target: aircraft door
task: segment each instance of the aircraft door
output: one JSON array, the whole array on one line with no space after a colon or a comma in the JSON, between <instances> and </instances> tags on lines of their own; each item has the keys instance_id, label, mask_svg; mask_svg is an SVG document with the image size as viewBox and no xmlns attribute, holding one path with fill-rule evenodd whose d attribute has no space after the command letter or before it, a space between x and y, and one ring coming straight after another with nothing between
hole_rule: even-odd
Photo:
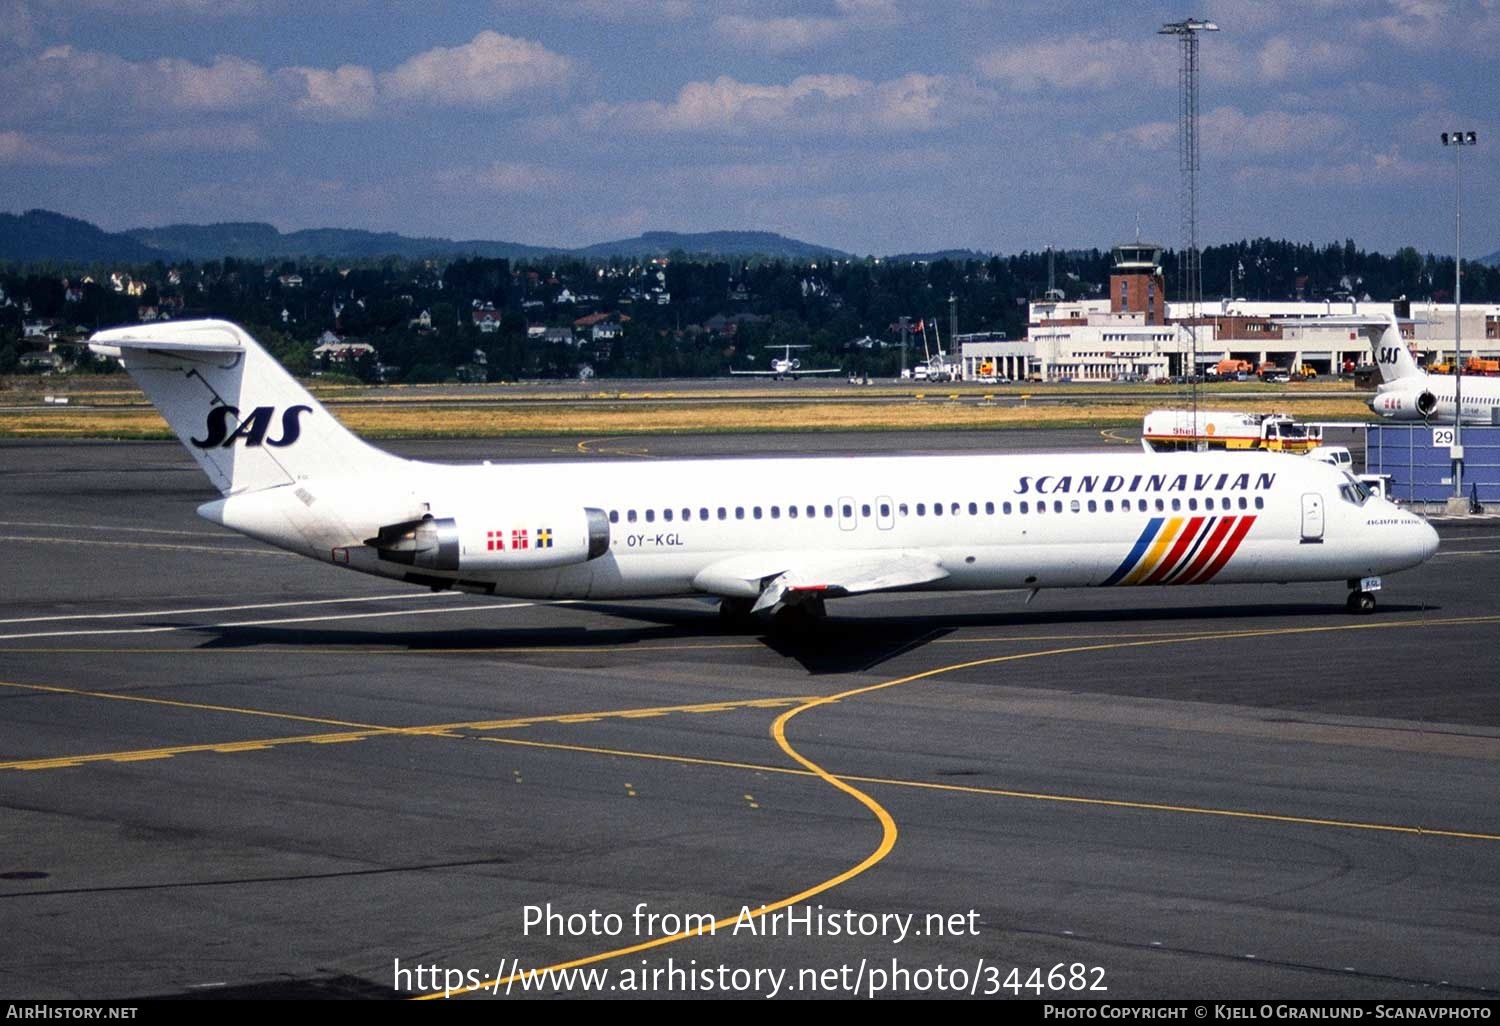
<instances>
[{"instance_id":1,"label":"aircraft door","mask_svg":"<svg viewBox=\"0 0 1500 1026\"><path fill-rule=\"evenodd\" d=\"M877 527L881 530L891 530L894 525L894 504L889 496L879 496L876 500Z\"/></svg>"},{"instance_id":2,"label":"aircraft door","mask_svg":"<svg viewBox=\"0 0 1500 1026\"><path fill-rule=\"evenodd\" d=\"M1322 495L1315 493L1305 493L1302 497L1302 543L1322 543L1324 534L1324 501Z\"/></svg>"},{"instance_id":3,"label":"aircraft door","mask_svg":"<svg viewBox=\"0 0 1500 1026\"><path fill-rule=\"evenodd\" d=\"M853 531L857 525L857 508L854 498L845 496L838 499L838 521L841 529L847 531Z\"/></svg>"}]
</instances>

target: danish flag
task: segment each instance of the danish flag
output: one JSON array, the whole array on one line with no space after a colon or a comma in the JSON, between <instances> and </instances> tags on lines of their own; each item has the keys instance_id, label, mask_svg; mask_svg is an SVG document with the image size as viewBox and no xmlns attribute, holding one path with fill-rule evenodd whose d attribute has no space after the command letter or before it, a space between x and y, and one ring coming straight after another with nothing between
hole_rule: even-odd
<instances>
[{"instance_id":1,"label":"danish flag","mask_svg":"<svg viewBox=\"0 0 1500 1026\"><path fill-rule=\"evenodd\" d=\"M487 532L487 551L503 551L505 547L504 542L504 532L501 530L491 530Z\"/></svg>"}]
</instances>

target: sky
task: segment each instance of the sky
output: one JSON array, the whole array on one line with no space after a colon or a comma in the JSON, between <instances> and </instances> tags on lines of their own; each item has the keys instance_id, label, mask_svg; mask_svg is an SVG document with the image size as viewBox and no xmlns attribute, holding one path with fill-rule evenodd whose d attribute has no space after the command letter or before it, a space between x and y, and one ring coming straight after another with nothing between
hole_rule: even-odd
<instances>
[{"instance_id":1,"label":"sky","mask_svg":"<svg viewBox=\"0 0 1500 1026\"><path fill-rule=\"evenodd\" d=\"M325 226L574 248L649 231L766 230L865 256L964 248L997 253L1106 246L1138 238L1180 247L1185 240L1179 148L1179 39L1158 33L1164 22L1210 19L1220 30L1200 34L1198 242L1207 245L1258 237L1452 254L1459 208L1465 257L1500 251L1500 0L1215 0L1188 5L1014 0L317 0L0 0L0 210L52 209L115 230L180 223L266 221L284 231ZM1477 131L1476 147L1442 147L1442 131Z\"/></svg>"}]
</instances>

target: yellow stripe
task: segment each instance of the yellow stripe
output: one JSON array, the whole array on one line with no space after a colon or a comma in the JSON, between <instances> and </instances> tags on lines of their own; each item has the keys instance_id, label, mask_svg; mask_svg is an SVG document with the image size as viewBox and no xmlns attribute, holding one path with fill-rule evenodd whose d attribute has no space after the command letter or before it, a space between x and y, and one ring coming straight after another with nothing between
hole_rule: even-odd
<instances>
[{"instance_id":1,"label":"yellow stripe","mask_svg":"<svg viewBox=\"0 0 1500 1026\"><path fill-rule=\"evenodd\" d=\"M0 762L0 769L32 770L74 767L90 763L159 759L182 754L263 750L284 745L337 743L384 736L461 736L453 731L487 731L550 723L578 723L610 718L631 718L639 716L661 716L675 713L726 712L744 708L763 708L767 698L731 703L719 702L586 713L568 713L523 718L398 727L368 726L358 730L333 733L214 742L82 755L74 755ZM120 696L44 686L0 682L0 686L105 698L129 698L134 701L273 717L281 714L256 710L242 710L133 696ZM804 698L770 700L781 704L809 700ZM307 717L285 715L286 720L306 721Z\"/></svg>"},{"instance_id":2,"label":"yellow stripe","mask_svg":"<svg viewBox=\"0 0 1500 1026\"><path fill-rule=\"evenodd\" d=\"M1130 585L1135 584L1149 575L1164 556L1184 523L1184 518L1176 517L1169 519L1145 557L1119 584Z\"/></svg>"}]
</instances>

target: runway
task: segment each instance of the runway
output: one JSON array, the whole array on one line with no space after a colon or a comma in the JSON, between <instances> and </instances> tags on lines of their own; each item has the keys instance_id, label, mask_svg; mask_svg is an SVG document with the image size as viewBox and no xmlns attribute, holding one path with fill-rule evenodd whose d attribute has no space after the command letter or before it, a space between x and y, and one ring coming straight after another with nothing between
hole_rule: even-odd
<instances>
[{"instance_id":1,"label":"runway","mask_svg":"<svg viewBox=\"0 0 1500 1026\"><path fill-rule=\"evenodd\" d=\"M1500 524L1441 524L1441 553L1424 567L1388 578L1375 617L1349 617L1341 585L1253 586L954 595L898 594L837 601L819 635L802 641L724 630L712 605L692 600L614 604L524 602L409 590L284 555L195 517L213 490L177 443L0 442L0 542L0 907L7 928L0 991L5 998L401 997L455 990L476 1001L498 996L651 997L1494 998L1500 990L1500 709L1491 668L1500 630ZM429 459L647 459L755 452L1044 451L1133 445L1092 431L569 439L395 444L392 449Z\"/></svg>"}]
</instances>

